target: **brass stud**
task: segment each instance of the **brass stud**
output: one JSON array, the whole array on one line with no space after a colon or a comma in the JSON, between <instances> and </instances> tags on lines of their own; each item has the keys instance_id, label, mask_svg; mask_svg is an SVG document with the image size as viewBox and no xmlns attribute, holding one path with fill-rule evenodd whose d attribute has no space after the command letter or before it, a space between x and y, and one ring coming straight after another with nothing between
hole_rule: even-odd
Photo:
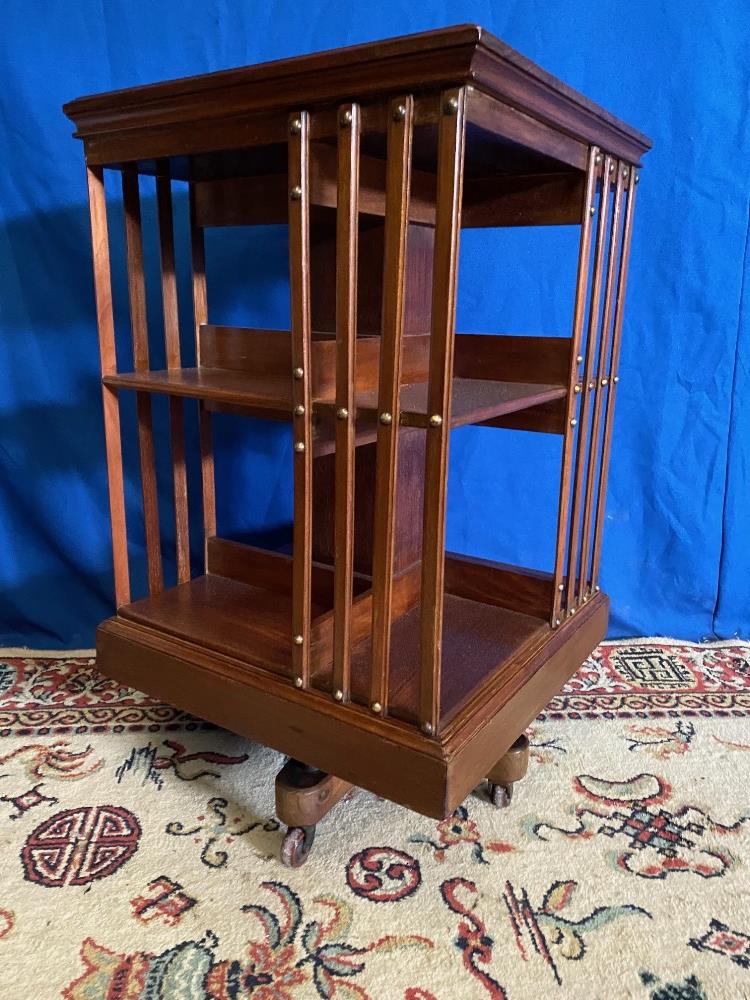
<instances>
[{"instance_id":1,"label":"brass stud","mask_svg":"<svg viewBox=\"0 0 750 1000\"><path fill-rule=\"evenodd\" d=\"M379 420L381 424L386 425L390 425L392 422L392 415L388 412L384 412L380 414Z\"/></svg>"},{"instance_id":2,"label":"brass stud","mask_svg":"<svg viewBox=\"0 0 750 1000\"><path fill-rule=\"evenodd\" d=\"M437 414L430 415L429 422L430 426L434 427L438 427L442 425L443 420L441 415Z\"/></svg>"},{"instance_id":3,"label":"brass stud","mask_svg":"<svg viewBox=\"0 0 750 1000\"><path fill-rule=\"evenodd\" d=\"M336 690L334 693L334 698L337 702L341 702L343 699L343 694L342 690Z\"/></svg>"},{"instance_id":4,"label":"brass stud","mask_svg":"<svg viewBox=\"0 0 750 1000\"><path fill-rule=\"evenodd\" d=\"M302 379L304 376L304 369L301 367L295 367L293 370L293 375L295 379Z\"/></svg>"},{"instance_id":5,"label":"brass stud","mask_svg":"<svg viewBox=\"0 0 750 1000\"><path fill-rule=\"evenodd\" d=\"M609 166L609 172L610 174L614 173L615 169L615 165L612 161Z\"/></svg>"},{"instance_id":6,"label":"brass stud","mask_svg":"<svg viewBox=\"0 0 750 1000\"><path fill-rule=\"evenodd\" d=\"M595 589L595 592L600 592L600 586L598 585L596 585L594 589Z\"/></svg>"},{"instance_id":7,"label":"brass stud","mask_svg":"<svg viewBox=\"0 0 750 1000\"><path fill-rule=\"evenodd\" d=\"M304 640L303 636L300 634L293 636L293 641L295 645L301 646L303 644Z\"/></svg>"},{"instance_id":8,"label":"brass stud","mask_svg":"<svg viewBox=\"0 0 750 1000\"><path fill-rule=\"evenodd\" d=\"M555 620L555 627L559 627L561 625L561 621L559 618Z\"/></svg>"},{"instance_id":9,"label":"brass stud","mask_svg":"<svg viewBox=\"0 0 750 1000\"><path fill-rule=\"evenodd\" d=\"M588 386L589 390L593 390L596 386L596 382L593 380L589 382Z\"/></svg>"},{"instance_id":10,"label":"brass stud","mask_svg":"<svg viewBox=\"0 0 750 1000\"><path fill-rule=\"evenodd\" d=\"M636 184L638 184L640 180L640 174L636 173L634 179Z\"/></svg>"},{"instance_id":11,"label":"brass stud","mask_svg":"<svg viewBox=\"0 0 750 1000\"><path fill-rule=\"evenodd\" d=\"M588 595L584 594L582 598L582 602L585 603L586 603L588 599Z\"/></svg>"},{"instance_id":12,"label":"brass stud","mask_svg":"<svg viewBox=\"0 0 750 1000\"><path fill-rule=\"evenodd\" d=\"M458 109L458 99L455 97L451 97L445 102L444 109L445 114L451 115L456 113Z\"/></svg>"},{"instance_id":13,"label":"brass stud","mask_svg":"<svg viewBox=\"0 0 750 1000\"><path fill-rule=\"evenodd\" d=\"M583 361L583 356L580 354L579 354L576 359L578 364L580 365Z\"/></svg>"},{"instance_id":14,"label":"brass stud","mask_svg":"<svg viewBox=\"0 0 750 1000\"><path fill-rule=\"evenodd\" d=\"M294 444L294 448L295 452L299 453L303 453L305 450L305 445L304 441L296 441Z\"/></svg>"},{"instance_id":15,"label":"brass stud","mask_svg":"<svg viewBox=\"0 0 750 1000\"><path fill-rule=\"evenodd\" d=\"M404 120L406 116L406 108L404 104L400 104L394 108L392 117L394 122L399 122Z\"/></svg>"},{"instance_id":16,"label":"brass stud","mask_svg":"<svg viewBox=\"0 0 750 1000\"><path fill-rule=\"evenodd\" d=\"M601 385L603 386L607 386L608 384L608 379L605 377L604 376L601 380Z\"/></svg>"},{"instance_id":17,"label":"brass stud","mask_svg":"<svg viewBox=\"0 0 750 1000\"><path fill-rule=\"evenodd\" d=\"M573 606L569 611L569 615L572 616L575 614L576 610Z\"/></svg>"},{"instance_id":18,"label":"brass stud","mask_svg":"<svg viewBox=\"0 0 750 1000\"><path fill-rule=\"evenodd\" d=\"M371 709L373 713L378 714L382 711L382 705L376 701L371 704Z\"/></svg>"},{"instance_id":19,"label":"brass stud","mask_svg":"<svg viewBox=\"0 0 750 1000\"><path fill-rule=\"evenodd\" d=\"M576 384L574 387L574 392L579 394L582 390L582 388L580 384Z\"/></svg>"},{"instance_id":20,"label":"brass stud","mask_svg":"<svg viewBox=\"0 0 750 1000\"><path fill-rule=\"evenodd\" d=\"M302 416L305 412L305 408L303 404L296 404L293 413L297 416Z\"/></svg>"},{"instance_id":21,"label":"brass stud","mask_svg":"<svg viewBox=\"0 0 750 1000\"><path fill-rule=\"evenodd\" d=\"M570 426L574 427L577 426L577 422L576 418L572 418L570 421Z\"/></svg>"},{"instance_id":22,"label":"brass stud","mask_svg":"<svg viewBox=\"0 0 750 1000\"><path fill-rule=\"evenodd\" d=\"M301 119L297 118L293 118L290 124L290 134L295 135L300 134L302 128L302 124Z\"/></svg>"},{"instance_id":23,"label":"brass stud","mask_svg":"<svg viewBox=\"0 0 750 1000\"><path fill-rule=\"evenodd\" d=\"M619 383L619 376L614 376L612 380L615 384Z\"/></svg>"},{"instance_id":24,"label":"brass stud","mask_svg":"<svg viewBox=\"0 0 750 1000\"><path fill-rule=\"evenodd\" d=\"M558 589L561 593L564 589L564 584L562 583L561 583L558 585Z\"/></svg>"},{"instance_id":25,"label":"brass stud","mask_svg":"<svg viewBox=\"0 0 750 1000\"><path fill-rule=\"evenodd\" d=\"M295 185L290 191L290 199L294 201L301 200L302 194L302 187L299 185Z\"/></svg>"},{"instance_id":26,"label":"brass stud","mask_svg":"<svg viewBox=\"0 0 750 1000\"><path fill-rule=\"evenodd\" d=\"M626 180L629 175L629 171L628 167L623 167L622 171L622 175Z\"/></svg>"},{"instance_id":27,"label":"brass stud","mask_svg":"<svg viewBox=\"0 0 750 1000\"><path fill-rule=\"evenodd\" d=\"M432 735L433 731L433 727L431 723L425 722L421 727L423 732L428 736Z\"/></svg>"},{"instance_id":28,"label":"brass stud","mask_svg":"<svg viewBox=\"0 0 750 1000\"><path fill-rule=\"evenodd\" d=\"M340 121L341 127L347 127L351 125L352 121L352 114L351 110L346 110L341 116Z\"/></svg>"},{"instance_id":29,"label":"brass stud","mask_svg":"<svg viewBox=\"0 0 750 1000\"><path fill-rule=\"evenodd\" d=\"M294 681L294 683L297 688L301 688L303 684L303 681L301 677L296 677Z\"/></svg>"},{"instance_id":30,"label":"brass stud","mask_svg":"<svg viewBox=\"0 0 750 1000\"><path fill-rule=\"evenodd\" d=\"M601 164L603 160L603 156L602 153L598 153L595 157L595 163L597 164Z\"/></svg>"},{"instance_id":31,"label":"brass stud","mask_svg":"<svg viewBox=\"0 0 750 1000\"><path fill-rule=\"evenodd\" d=\"M590 215L593 217L595 215L596 211L595 207L591 205L590 210Z\"/></svg>"},{"instance_id":32,"label":"brass stud","mask_svg":"<svg viewBox=\"0 0 750 1000\"><path fill-rule=\"evenodd\" d=\"M346 420L349 414L348 409L344 407L341 407L336 410L336 415L339 420Z\"/></svg>"}]
</instances>

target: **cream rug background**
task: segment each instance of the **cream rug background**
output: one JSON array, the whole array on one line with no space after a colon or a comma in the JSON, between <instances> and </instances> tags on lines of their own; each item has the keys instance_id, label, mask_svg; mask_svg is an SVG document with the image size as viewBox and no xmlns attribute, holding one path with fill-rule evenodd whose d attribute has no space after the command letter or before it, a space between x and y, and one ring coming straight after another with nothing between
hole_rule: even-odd
<instances>
[{"instance_id":1,"label":"cream rug background","mask_svg":"<svg viewBox=\"0 0 750 1000\"><path fill-rule=\"evenodd\" d=\"M277 753L201 723L96 674L90 652L61 654L0 650L0 823L3 863L0 878L0 997L83 1000L318 1000L488 1000L589 1000L739 1000L750 997L750 649L739 642L696 646L656 639L604 644L530 730L533 761L508 810L493 810L479 788L454 817L439 824L362 792L321 823L309 862L299 870L284 869L277 860L282 832L273 814L273 779L283 760Z\"/></svg>"}]
</instances>

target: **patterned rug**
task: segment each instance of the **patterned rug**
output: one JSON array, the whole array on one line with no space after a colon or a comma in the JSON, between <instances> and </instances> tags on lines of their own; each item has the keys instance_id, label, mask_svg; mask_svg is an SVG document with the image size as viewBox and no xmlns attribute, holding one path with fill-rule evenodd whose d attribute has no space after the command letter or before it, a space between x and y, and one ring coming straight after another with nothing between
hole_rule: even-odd
<instances>
[{"instance_id":1,"label":"patterned rug","mask_svg":"<svg viewBox=\"0 0 750 1000\"><path fill-rule=\"evenodd\" d=\"M546 1000L552 998L583 1000L742 1000L750 995L750 646L734 642L700 646L654 639L603 644L531 728L532 762L509 810L494 810L479 788L449 820L435 822L361 792L325 819L306 867L286 870L276 861L282 834L273 812L273 777L283 760L274 752L207 725L99 675L89 653L0 652L0 810L3 854L0 900L0 996L9 1000L318 1000Z\"/></svg>"}]
</instances>

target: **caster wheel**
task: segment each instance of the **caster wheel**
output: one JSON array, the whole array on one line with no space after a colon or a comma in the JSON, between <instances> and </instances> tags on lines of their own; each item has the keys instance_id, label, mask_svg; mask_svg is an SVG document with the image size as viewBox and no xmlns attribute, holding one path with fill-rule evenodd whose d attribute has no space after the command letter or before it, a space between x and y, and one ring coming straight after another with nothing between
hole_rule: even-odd
<instances>
[{"instance_id":1,"label":"caster wheel","mask_svg":"<svg viewBox=\"0 0 750 1000\"><path fill-rule=\"evenodd\" d=\"M289 827L282 843L280 858L283 865L287 867L298 868L305 864L309 856L315 838L316 826Z\"/></svg>"},{"instance_id":2,"label":"caster wheel","mask_svg":"<svg viewBox=\"0 0 750 1000\"><path fill-rule=\"evenodd\" d=\"M489 799L496 808L507 808L511 804L513 793L513 783L503 784L489 782Z\"/></svg>"}]
</instances>

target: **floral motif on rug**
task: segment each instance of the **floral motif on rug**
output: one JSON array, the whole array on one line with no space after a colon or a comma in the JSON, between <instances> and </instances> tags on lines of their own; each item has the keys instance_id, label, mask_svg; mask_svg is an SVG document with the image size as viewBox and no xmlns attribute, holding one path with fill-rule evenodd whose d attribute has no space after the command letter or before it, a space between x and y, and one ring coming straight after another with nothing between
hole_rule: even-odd
<instances>
[{"instance_id":1,"label":"floral motif on rug","mask_svg":"<svg viewBox=\"0 0 750 1000\"><path fill-rule=\"evenodd\" d=\"M274 814L273 780L284 759L273 751L212 726L100 676L90 655L0 653L0 822L5 849L0 888L1 996L47 1000L591 1000L750 1000L750 687L750 648L738 642L700 646L655 639L602 645L529 729L531 764L508 809L494 809L482 784L450 817L433 821L364 792L337 807L318 827L315 848L303 869L285 869L277 861L283 830Z\"/></svg>"}]
</instances>

